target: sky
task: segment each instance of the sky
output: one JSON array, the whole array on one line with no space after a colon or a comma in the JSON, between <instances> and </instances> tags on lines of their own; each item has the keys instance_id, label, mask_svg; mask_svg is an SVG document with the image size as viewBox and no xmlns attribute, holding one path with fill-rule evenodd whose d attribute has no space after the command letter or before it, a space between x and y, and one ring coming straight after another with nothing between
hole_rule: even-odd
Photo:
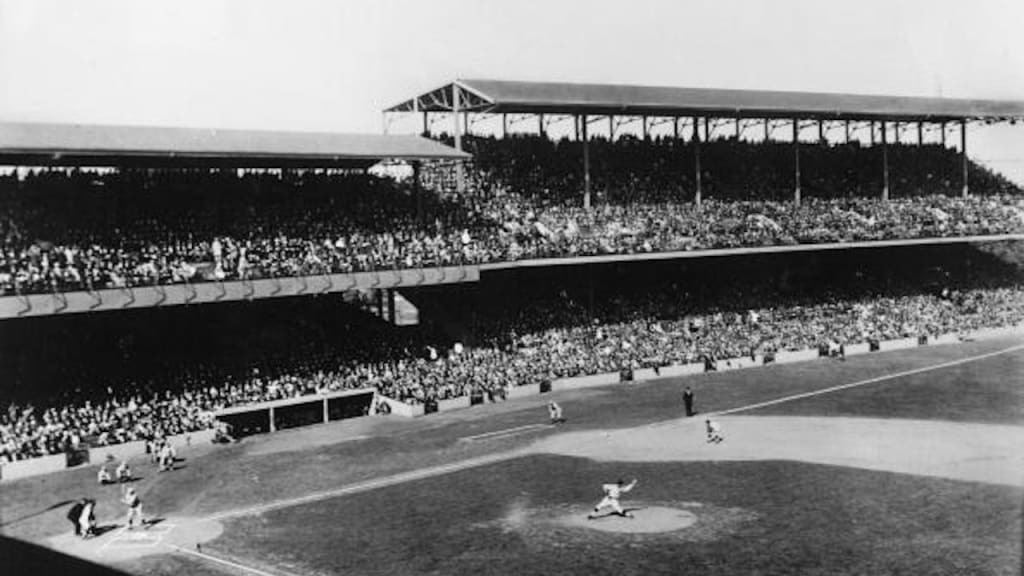
<instances>
[{"instance_id":1,"label":"sky","mask_svg":"<svg viewBox=\"0 0 1024 576\"><path fill-rule=\"evenodd\" d=\"M649 85L788 90L1024 100L1024 0L631 0L627 1L577 0L235 0L0 0L0 121L33 121L380 133L382 108L457 78L629 83ZM1024 185L1024 123L1013 127L977 127L970 131L969 152ZM393 126L394 131L415 131L420 124L415 120Z\"/></svg>"}]
</instances>

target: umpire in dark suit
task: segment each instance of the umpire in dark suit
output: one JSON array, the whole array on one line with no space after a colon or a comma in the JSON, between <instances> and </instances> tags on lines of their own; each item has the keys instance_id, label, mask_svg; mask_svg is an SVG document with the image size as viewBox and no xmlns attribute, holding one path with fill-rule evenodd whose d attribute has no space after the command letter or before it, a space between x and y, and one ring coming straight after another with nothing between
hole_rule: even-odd
<instances>
[{"instance_id":1,"label":"umpire in dark suit","mask_svg":"<svg viewBox=\"0 0 1024 576\"><path fill-rule=\"evenodd\" d=\"M692 417L695 413L693 407L694 395L690 387L686 387L683 395L683 399L685 407L687 417Z\"/></svg>"}]
</instances>

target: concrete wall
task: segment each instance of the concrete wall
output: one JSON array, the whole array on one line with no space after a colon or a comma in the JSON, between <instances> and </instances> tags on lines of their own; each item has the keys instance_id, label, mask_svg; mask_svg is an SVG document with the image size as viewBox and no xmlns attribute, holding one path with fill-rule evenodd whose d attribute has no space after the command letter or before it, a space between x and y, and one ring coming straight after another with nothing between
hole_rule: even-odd
<instances>
[{"instance_id":1,"label":"concrete wall","mask_svg":"<svg viewBox=\"0 0 1024 576\"><path fill-rule=\"evenodd\" d=\"M919 346L919 341L917 337L911 337L894 340L882 341L880 344L880 350L883 351L895 350L913 348Z\"/></svg>"},{"instance_id":2,"label":"concrete wall","mask_svg":"<svg viewBox=\"0 0 1024 576\"><path fill-rule=\"evenodd\" d=\"M661 377L677 377L697 374L701 374L705 372L704 365L701 363L689 363L691 364L679 365L674 365L660 368Z\"/></svg>"},{"instance_id":3,"label":"concrete wall","mask_svg":"<svg viewBox=\"0 0 1024 576\"><path fill-rule=\"evenodd\" d=\"M381 395L377 396L378 401L388 404L391 409L392 414L408 417L422 416L424 413L424 407L420 404L413 405L404 403Z\"/></svg>"},{"instance_id":4,"label":"concrete wall","mask_svg":"<svg viewBox=\"0 0 1024 576\"><path fill-rule=\"evenodd\" d=\"M606 385L620 382L620 375L617 371L613 373L607 373L569 378L557 379L552 384L552 390L556 391Z\"/></svg>"},{"instance_id":5,"label":"concrete wall","mask_svg":"<svg viewBox=\"0 0 1024 576\"><path fill-rule=\"evenodd\" d=\"M850 356L855 355L865 354L870 352L870 344L865 342L866 343L862 343L847 345L844 347L846 355Z\"/></svg>"},{"instance_id":6,"label":"concrete wall","mask_svg":"<svg viewBox=\"0 0 1024 576\"><path fill-rule=\"evenodd\" d=\"M642 368L634 371L633 376L633 381L642 381L651 380L662 377L660 373L660 369L657 373L653 368Z\"/></svg>"},{"instance_id":7,"label":"concrete wall","mask_svg":"<svg viewBox=\"0 0 1024 576\"><path fill-rule=\"evenodd\" d=\"M26 460L17 461L0 466L0 480L6 481L55 472L66 469L67 460L65 454L57 454Z\"/></svg>"},{"instance_id":8,"label":"concrete wall","mask_svg":"<svg viewBox=\"0 0 1024 576\"><path fill-rule=\"evenodd\" d=\"M508 393L508 398L511 399L536 395L540 394L541 392L539 384L532 384L534 385L515 386L510 389Z\"/></svg>"},{"instance_id":9,"label":"concrete wall","mask_svg":"<svg viewBox=\"0 0 1024 576\"><path fill-rule=\"evenodd\" d=\"M468 408L470 405L470 397L468 396L457 397L457 398L442 400L438 402L438 412L443 412L457 409Z\"/></svg>"},{"instance_id":10,"label":"concrete wall","mask_svg":"<svg viewBox=\"0 0 1024 576\"><path fill-rule=\"evenodd\" d=\"M118 462L145 454L145 441L135 441L122 444L94 448L89 451L91 464L101 464L107 461L108 455L112 456L113 460Z\"/></svg>"},{"instance_id":11,"label":"concrete wall","mask_svg":"<svg viewBox=\"0 0 1024 576\"><path fill-rule=\"evenodd\" d=\"M781 351L776 354L775 362L779 364L806 361L819 358L819 351L816 349L808 349L810 350L790 351Z\"/></svg>"}]
</instances>

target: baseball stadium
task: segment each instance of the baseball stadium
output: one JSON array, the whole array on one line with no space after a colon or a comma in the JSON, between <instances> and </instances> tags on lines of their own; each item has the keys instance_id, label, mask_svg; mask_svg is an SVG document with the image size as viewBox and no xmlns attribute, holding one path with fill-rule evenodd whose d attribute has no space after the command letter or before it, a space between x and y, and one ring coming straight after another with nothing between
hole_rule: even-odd
<instances>
[{"instance_id":1,"label":"baseball stadium","mask_svg":"<svg viewBox=\"0 0 1024 576\"><path fill-rule=\"evenodd\" d=\"M331 574L949 574L1021 574L1024 551L1024 189L968 154L972 128L1024 121L1024 101L473 79L457 79L382 106L385 135L28 123L0 123L0 232L0 517L5 573L308 576Z\"/></svg>"}]
</instances>

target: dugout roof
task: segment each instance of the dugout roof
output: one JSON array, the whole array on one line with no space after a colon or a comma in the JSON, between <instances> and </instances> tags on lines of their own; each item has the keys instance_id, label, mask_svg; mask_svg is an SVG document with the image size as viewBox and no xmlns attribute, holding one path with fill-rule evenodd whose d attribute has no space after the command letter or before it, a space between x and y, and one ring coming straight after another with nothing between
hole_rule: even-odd
<instances>
[{"instance_id":1,"label":"dugout roof","mask_svg":"<svg viewBox=\"0 0 1024 576\"><path fill-rule=\"evenodd\" d=\"M985 100L777 91L665 87L628 85L505 81L481 79L458 80L390 107L384 112L452 112L452 86L458 86L463 96L458 109L477 113L576 114L641 116L692 116L842 120L948 121L967 120L1003 121L1024 119L1024 100Z\"/></svg>"},{"instance_id":2,"label":"dugout roof","mask_svg":"<svg viewBox=\"0 0 1024 576\"><path fill-rule=\"evenodd\" d=\"M408 135L373 135L309 132L293 132L95 125L27 123L0 123L0 165L46 166L236 167L287 168L315 167L366 168L383 159L427 160L469 158L468 154L425 138Z\"/></svg>"}]
</instances>

